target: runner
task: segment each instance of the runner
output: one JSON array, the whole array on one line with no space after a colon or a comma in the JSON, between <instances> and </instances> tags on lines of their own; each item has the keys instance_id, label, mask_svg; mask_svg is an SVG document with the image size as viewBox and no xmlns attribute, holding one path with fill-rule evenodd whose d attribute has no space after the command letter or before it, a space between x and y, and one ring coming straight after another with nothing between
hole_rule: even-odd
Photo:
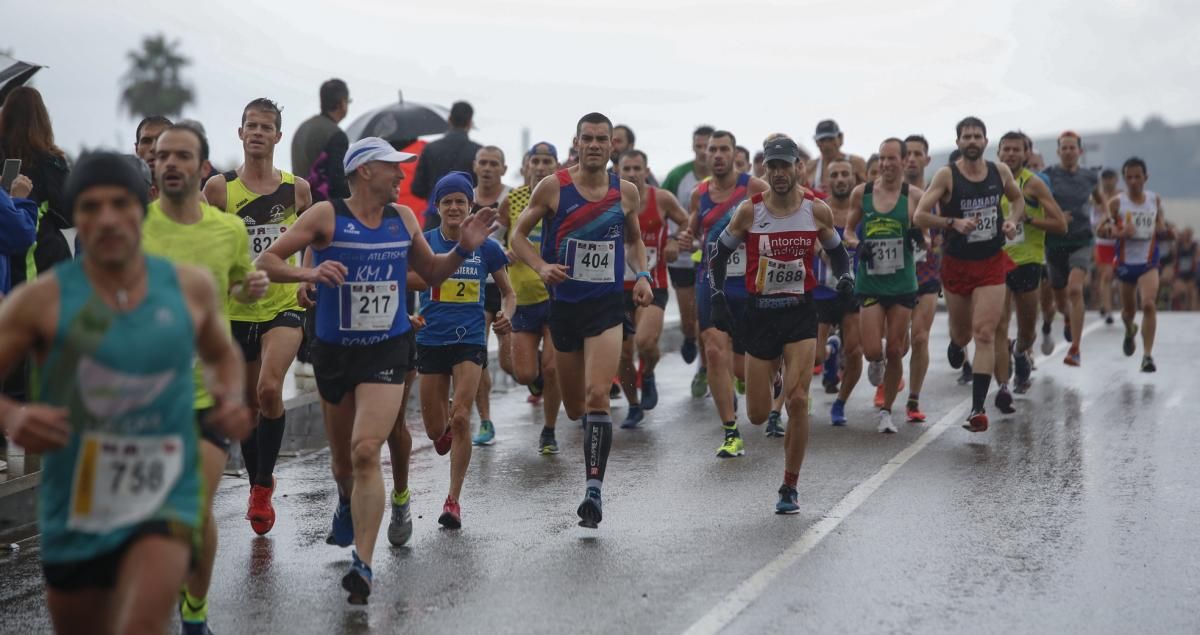
<instances>
[{"instance_id":1,"label":"runner","mask_svg":"<svg viewBox=\"0 0 1200 635\"><path fill-rule=\"evenodd\" d=\"M1081 362L1080 343L1085 311L1083 289L1093 259L1091 219L1087 207L1089 200L1103 208L1107 204L1102 199L1097 187L1098 177L1096 170L1081 168L1082 140L1076 132L1066 131L1058 137L1059 164L1046 169L1054 199L1068 218L1068 232L1060 236L1051 235L1046 238L1046 261L1048 277L1053 288L1058 311L1065 315L1064 337L1072 344L1063 362L1070 366L1079 366Z\"/></svg>"},{"instance_id":2,"label":"runner","mask_svg":"<svg viewBox=\"0 0 1200 635\"><path fill-rule=\"evenodd\" d=\"M490 273L502 297L502 309L496 312L495 328L498 334L506 333L511 327L507 316L514 314L516 299L505 270L507 259L499 243L489 239L470 253L454 273L438 286L420 285L420 313L425 326L416 333L418 369L422 377L420 385L421 411L426 431L438 454L450 453L451 474L448 494L438 523L449 529L459 529L461 525L460 495L470 460L472 443L468 443L471 410L486 368L488 355L484 330L486 323L482 288ZM450 253L459 244L463 222L475 204L471 176L462 172L451 172L436 183L432 199L442 220L440 227L425 232L425 238L434 254ZM454 390L452 402L450 391L452 379ZM494 209L479 208L476 213Z\"/></svg>"},{"instance_id":3,"label":"runner","mask_svg":"<svg viewBox=\"0 0 1200 635\"><path fill-rule=\"evenodd\" d=\"M135 135L135 144L134 148L136 156L146 163L152 175L154 171L155 159L154 153L156 140L161 133L172 124L171 119L158 115L154 115L143 118L137 127ZM151 200L157 197L152 184L151 193Z\"/></svg>"},{"instance_id":4,"label":"runner","mask_svg":"<svg viewBox=\"0 0 1200 635\"><path fill-rule=\"evenodd\" d=\"M940 273L943 234L935 229L929 229L928 249L917 248L914 254L915 268L917 279L917 302L911 314L909 377L910 387L905 409L907 423L921 423L926 421L926 416L920 409L920 395L929 365L929 339L937 307L938 298L943 294ZM923 191L926 187L925 170L930 162L928 141L921 135L913 134L905 138L906 153L904 168L904 180L910 186ZM933 213L939 213L936 205Z\"/></svg>"},{"instance_id":5,"label":"runner","mask_svg":"<svg viewBox=\"0 0 1200 635\"><path fill-rule=\"evenodd\" d=\"M1143 317L1140 329L1143 342L1143 356L1140 368L1142 372L1153 373L1156 369L1152 356L1156 326L1157 303L1159 282L1157 241L1170 235L1165 223L1161 198L1154 192L1144 189L1149 176L1146 164L1141 158L1133 157L1123 163L1122 175L1127 189L1109 202L1110 221L1104 224L1103 234L1118 236L1117 251L1117 275L1121 285L1122 318L1125 328L1123 351L1126 356L1132 356L1136 349L1135 337L1140 327L1134 321L1137 309L1136 298L1140 294Z\"/></svg>"},{"instance_id":6,"label":"runner","mask_svg":"<svg viewBox=\"0 0 1200 635\"><path fill-rule=\"evenodd\" d=\"M484 207L498 208L511 189L500 180L507 171L505 156L502 150L495 146L485 146L476 153L473 170L478 185L474 188L474 201L471 205L472 214ZM492 380L488 372L483 372L478 383L478 390L475 401L481 419L478 434L471 440L474 445L488 445L494 441L495 431L490 415L490 395L492 388ZM484 347L486 352L489 333L501 306L501 295L490 272L485 287L484 304L485 310ZM499 242L504 240L502 229L493 235ZM482 369L486 371L488 355L484 354ZM497 333L502 340L508 336Z\"/></svg>"},{"instance_id":7,"label":"runner","mask_svg":"<svg viewBox=\"0 0 1200 635\"><path fill-rule=\"evenodd\" d=\"M506 239L510 262L507 272L515 291L517 307L511 321L513 333L507 340L507 352L502 339L501 362L519 384L528 386L532 396L541 398L544 420L537 451L543 455L557 454L559 450L555 434L556 423L562 399L559 387L556 354L549 328L550 295L539 274L523 261L512 257L516 221L527 206L534 186L558 170L557 148L550 143L542 142L533 146L526 154L527 183L513 190L501 203L499 223L508 228ZM543 223L537 223L527 237L537 251L541 249Z\"/></svg>"},{"instance_id":8,"label":"runner","mask_svg":"<svg viewBox=\"0 0 1200 635\"><path fill-rule=\"evenodd\" d=\"M775 513L794 514L799 512L797 484L808 441L808 390L814 358L817 314L808 297L816 286L813 270L817 239L828 253L839 278L838 287L843 295L852 292L853 278L849 273L849 257L835 229L830 209L799 185L799 149L790 138L775 138L764 147L771 186L767 193L755 192L749 200L740 204L726 227L722 229L710 263L713 279L711 304L714 323L734 320L727 293L726 277L731 256L745 244L748 265L743 281L748 292L744 320L756 327L747 332L747 410L751 423L760 425L769 417L773 380L782 363L784 375L783 384L789 420L785 438L785 469ZM714 144L720 141L714 134Z\"/></svg>"},{"instance_id":9,"label":"runner","mask_svg":"<svg viewBox=\"0 0 1200 635\"><path fill-rule=\"evenodd\" d=\"M240 438L249 430L249 416L241 402L241 362L229 338L214 282L203 270L144 255L139 245L149 192L129 158L105 152L82 156L67 182L64 198L84 248L82 259L59 264L52 272L17 288L0 306L0 373L7 373L30 354L39 368L41 403L19 403L0 395L0 430L29 453L43 454L38 506L41 557L46 583L46 600L56 633L164 632L201 535L203 488L194 411L193 359L214 375L213 389L222 399L206 420L209 427ZM140 458L127 461L130 451Z\"/></svg>"},{"instance_id":10,"label":"runner","mask_svg":"<svg viewBox=\"0 0 1200 635\"><path fill-rule=\"evenodd\" d=\"M914 247L925 247L924 232L912 225L912 215L923 193L902 180L902 172L908 146L899 138L888 138L880 145L878 153L880 178L855 188L851 196L850 215L846 226L854 229L846 240L847 247L858 247L855 293L861 304L861 328L863 353L870 363L869 376L874 376L871 382L882 387L882 400L877 400L878 416L877 432L897 433L890 411L900 387L903 360L907 347L911 313L916 304L917 282L914 259Z\"/></svg>"},{"instance_id":11,"label":"runner","mask_svg":"<svg viewBox=\"0 0 1200 635\"><path fill-rule=\"evenodd\" d=\"M372 559L385 505L379 453L397 421L414 344L411 323L402 306L409 266L432 286L440 286L487 237L495 213L486 209L462 222L460 243L449 254L433 254L411 209L394 204L403 175L398 165L415 157L398 151L379 137L366 137L349 146L344 165L352 197L315 204L259 258L258 265L276 282L305 282L317 286L317 325L312 355L317 385L325 408L333 474L338 487L339 502L332 526L335 545L356 547L350 571L341 580L352 604L366 604L372 585ZM288 264L287 258L311 245L315 267L298 267Z\"/></svg>"},{"instance_id":12,"label":"runner","mask_svg":"<svg viewBox=\"0 0 1200 635\"><path fill-rule=\"evenodd\" d=\"M207 140L195 128L182 124L174 124L161 133L156 143L156 180L160 198L149 205L142 231L143 247L146 253L166 258L172 262L199 266L209 271L216 281L219 298L224 302L231 299L238 304L249 304L262 299L270 287L264 273L254 271L250 259L247 235L242 222L201 201L200 181L209 168ZM181 620L186 632L205 633L208 609L207 598L218 546L217 525L210 512L204 519L202 548L180 599ZM204 411L215 406L214 397L205 390L205 381L197 368L195 406L202 427L200 447L205 487L205 510L211 512L213 498L228 460L229 439L204 425ZM223 317L233 305L227 304L222 310Z\"/></svg>"},{"instance_id":13,"label":"runner","mask_svg":"<svg viewBox=\"0 0 1200 635\"><path fill-rule=\"evenodd\" d=\"M863 359L861 341L859 304L852 294L839 294L837 288L838 278L824 257L815 262L815 274L820 284L811 292L819 322L817 342L827 343L821 348L829 351L818 351L816 359L824 363L823 385L827 393L838 393L830 409L831 425L846 426L845 405L861 376ZM825 201L831 210L834 227L842 237L851 214L851 195L856 187L853 166L848 160L836 160L828 165L829 198ZM838 329L839 335L829 335L833 328ZM854 254L849 251L852 263Z\"/></svg>"},{"instance_id":14,"label":"runner","mask_svg":"<svg viewBox=\"0 0 1200 635\"><path fill-rule=\"evenodd\" d=\"M1200 248L1194 238L1192 227L1185 227L1178 233L1178 239L1174 241L1172 260L1175 264L1174 281L1170 302L1172 307L1177 307L1182 310L1190 311L1196 309L1197 284L1200 279L1197 273L1200 268Z\"/></svg>"},{"instance_id":15,"label":"runner","mask_svg":"<svg viewBox=\"0 0 1200 635\"><path fill-rule=\"evenodd\" d=\"M1024 198L1008 167L983 160L983 152L987 145L986 126L976 117L967 117L956 125L956 135L961 157L936 173L929 188L921 199L913 221L922 228L938 228L946 232L942 265L942 281L945 288L951 339L948 349L949 365L958 370L965 362L964 348L973 338L976 344L974 353L972 410L964 427L973 432L986 431L988 424L984 404L994 369L993 338L1003 309L1005 277L1014 265L1003 248L1004 240L1015 236L1015 226L1024 222ZM999 204L1002 195L1010 199L1011 211L1008 221L1001 218ZM940 217L931 212L939 203Z\"/></svg>"},{"instance_id":16,"label":"runner","mask_svg":"<svg viewBox=\"0 0 1200 635\"><path fill-rule=\"evenodd\" d=\"M612 439L612 425L608 395L611 379L618 371L623 318L621 271L626 262L625 247L633 251L630 259L638 272L633 294L636 304L647 307L653 299L637 215L641 207L636 187L605 171L611 150L612 122L605 115L592 112L578 121L574 142L580 155L580 164L539 182L525 211L519 216L512 244L517 257L535 270L552 290L549 324L558 358L559 382L569 419L582 419L585 430L584 443L586 494L577 511L582 527L595 528L602 519L601 489ZM544 219L547 223L540 252L529 241L530 232Z\"/></svg>"},{"instance_id":17,"label":"runner","mask_svg":"<svg viewBox=\"0 0 1200 635\"><path fill-rule=\"evenodd\" d=\"M693 193L690 205L691 217L689 234L701 235L705 265L701 270L697 286L697 306L701 335L709 368L708 381L724 433L724 440L717 453L718 458L730 458L744 455L744 444L737 426L733 379L745 379L745 351L743 335L745 331L742 315L747 296L744 280L747 263L745 246L736 249L727 264L729 277L723 288L713 288L711 261L717 250L718 240L739 205L749 197L766 191L768 187L764 181L733 170L733 158L736 141L732 133L720 129L712 134L706 151L714 177L701 183ZM732 320L713 322L710 301L718 292L727 302Z\"/></svg>"},{"instance_id":18,"label":"runner","mask_svg":"<svg viewBox=\"0 0 1200 635\"><path fill-rule=\"evenodd\" d=\"M879 153L873 153L868 157L866 165L867 165L867 182L872 182L878 179L880 170L879 166L880 158Z\"/></svg>"},{"instance_id":19,"label":"runner","mask_svg":"<svg viewBox=\"0 0 1200 635\"><path fill-rule=\"evenodd\" d=\"M824 192L828 192L830 187L828 174L831 164L836 160L848 160L851 164L854 175L857 183L865 182L867 171L866 162L859 156L843 153L841 149L844 141L844 136L837 123L832 120L824 120L818 123L814 136L814 140L818 147L818 156L806 163L806 183L814 189Z\"/></svg>"},{"instance_id":20,"label":"runner","mask_svg":"<svg viewBox=\"0 0 1200 635\"><path fill-rule=\"evenodd\" d=\"M669 235L666 220L670 219L679 226L687 227L687 216L673 196L664 190L648 186L646 182L648 159L641 150L629 150L619 159L620 177L636 186L642 206L638 216L640 231L645 249L653 296L652 304L639 308L633 298L633 289L637 281L637 272L626 262L624 277L624 303L626 319L634 325L635 337L623 340L620 367L620 378L629 406L622 428L638 428L644 419L644 411L653 410L659 401L654 372L660 358L659 341L663 326L664 314L668 300L667 263L673 261L678 250L677 240ZM639 362L636 368L633 362L635 348ZM683 238L690 244L690 235ZM639 400L638 385L642 391Z\"/></svg>"},{"instance_id":21,"label":"runner","mask_svg":"<svg viewBox=\"0 0 1200 635\"><path fill-rule=\"evenodd\" d=\"M1113 324L1112 307L1114 274L1116 255L1115 249L1116 239L1097 236L1095 240L1095 268L1093 272L1093 297L1098 299L1100 316L1108 324ZM1108 204L1122 192L1118 188L1118 173L1112 169L1103 169L1100 176L1100 195L1106 205L1096 205L1093 201L1088 205L1093 232L1103 222L1109 218Z\"/></svg>"},{"instance_id":22,"label":"runner","mask_svg":"<svg viewBox=\"0 0 1200 635\"><path fill-rule=\"evenodd\" d=\"M1016 234L1004 247L1016 267L1006 275L1006 291L1003 312L998 323L994 344L996 381L999 385L994 404L1003 414L1015 413L1008 384L1010 376L1010 354L1015 372L1013 392L1024 393L1031 387L1032 349L1036 339L1039 293L1044 271L1046 233L1061 234L1067 231L1066 218L1054 200L1046 183L1024 166L1032 145L1031 140L1024 133L1012 131L1004 134L999 142L998 159L1010 168L1025 199L1025 223L1016 227ZM1015 308L1017 319L1017 337L1015 343L1009 340L1010 321ZM1007 219L1011 213L1008 199L1000 199L1003 216Z\"/></svg>"},{"instance_id":23,"label":"runner","mask_svg":"<svg viewBox=\"0 0 1200 635\"><path fill-rule=\"evenodd\" d=\"M735 148L734 168L737 173L748 173L752 172L752 167L751 157L748 149L738 144Z\"/></svg>"},{"instance_id":24,"label":"runner","mask_svg":"<svg viewBox=\"0 0 1200 635\"><path fill-rule=\"evenodd\" d=\"M696 283L698 264L692 258L696 245L681 246L680 253L674 261L668 263L668 272L680 314L681 329L684 339L681 349L681 354L685 362L691 364L700 353L701 363L693 379L692 387L693 397L703 397L707 389L706 365L702 351L698 350L697 341L698 326L696 308ZM698 126L692 135L694 159L678 166L671 171L663 182L662 189L674 194L680 206L689 204L693 192L700 182L712 175L707 159L707 147L714 129L710 126ZM668 229L671 235L677 235L683 228L668 219ZM695 394L699 387L699 395Z\"/></svg>"},{"instance_id":25,"label":"runner","mask_svg":"<svg viewBox=\"0 0 1200 635\"><path fill-rule=\"evenodd\" d=\"M271 501L275 488L274 470L285 431L284 378L301 345L304 313L299 303L296 284L272 284L265 297L251 304L229 303L228 309L235 341L239 344L247 366L246 400L258 422L255 430L240 446L251 489L246 517L256 535L264 535L274 526L275 514ZM274 149L282 138L280 109L273 101L261 98L252 101L244 108L238 134L243 146L244 161L240 167L209 179L204 188L205 197L211 205L237 217L247 233L249 258L255 259L295 223L297 216L313 203L307 181L274 167Z\"/></svg>"}]
</instances>

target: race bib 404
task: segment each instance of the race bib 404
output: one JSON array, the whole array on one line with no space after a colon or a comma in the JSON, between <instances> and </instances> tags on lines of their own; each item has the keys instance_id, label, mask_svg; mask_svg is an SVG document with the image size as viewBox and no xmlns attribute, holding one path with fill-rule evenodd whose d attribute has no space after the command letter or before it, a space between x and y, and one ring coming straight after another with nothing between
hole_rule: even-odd
<instances>
[{"instance_id":1,"label":"race bib 404","mask_svg":"<svg viewBox=\"0 0 1200 635\"><path fill-rule=\"evenodd\" d=\"M601 241L594 241L571 239L567 243L569 274L570 279L578 281L597 283L616 283L616 242L611 240Z\"/></svg>"},{"instance_id":2,"label":"race bib 404","mask_svg":"<svg viewBox=\"0 0 1200 635\"><path fill-rule=\"evenodd\" d=\"M73 530L102 533L139 523L152 518L158 513L182 473L184 445L180 435L148 437L136 437L87 432L82 439L73 481L67 527Z\"/></svg>"}]
</instances>

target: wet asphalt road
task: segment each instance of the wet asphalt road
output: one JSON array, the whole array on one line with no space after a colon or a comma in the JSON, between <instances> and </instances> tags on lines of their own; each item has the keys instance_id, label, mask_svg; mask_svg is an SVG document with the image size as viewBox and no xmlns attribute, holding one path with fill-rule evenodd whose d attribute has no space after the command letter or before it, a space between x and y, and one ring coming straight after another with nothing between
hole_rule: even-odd
<instances>
[{"instance_id":1,"label":"wet asphalt road","mask_svg":"<svg viewBox=\"0 0 1200 635\"><path fill-rule=\"evenodd\" d=\"M849 428L828 426L829 397L818 390L809 452L800 480L802 514L784 517L772 514L782 470L782 443L743 423L748 455L731 461L714 458L721 435L710 402L689 397L690 370L672 353L659 371L661 402L640 431L616 430L605 488L605 519L598 532L579 529L574 512L583 491L581 431L564 417L560 422L561 455L544 458L533 453L542 418L518 391L492 397L499 442L475 452L462 499L464 528L454 533L435 524L448 481L448 462L431 451L415 417L409 418L419 445L411 467L416 532L410 547L389 548L382 534L376 556L374 593L367 608L347 605L339 580L349 565L350 551L323 544L335 498L324 451L290 462L278 469L277 524L269 536L256 539L244 519L246 481L227 478L216 500L222 541L212 595L211 624L216 633L457 632L702 632L721 627L732 633L788 632L1200 632L1200 480L1193 458L1200 453L1200 430L1185 400L1198 385L1190 365L1200 346L1200 319L1180 314L1160 317L1157 375L1143 375L1120 351L1121 327L1100 325L1084 339L1084 368L1066 368L1059 354L1038 364L1033 391L1018 400L1019 413L1004 418L992 407L992 430L975 435L958 428L969 394L945 363L944 313L934 330L932 367L921 399L929 424L902 424L899 435L877 435L865 375L848 406ZM15 554L0 555L0 632L48 632L35 539ZM613 418L624 416L624 401L617 401ZM803 554L795 558L796 543L808 540ZM845 497L859 505L845 515Z\"/></svg>"}]
</instances>

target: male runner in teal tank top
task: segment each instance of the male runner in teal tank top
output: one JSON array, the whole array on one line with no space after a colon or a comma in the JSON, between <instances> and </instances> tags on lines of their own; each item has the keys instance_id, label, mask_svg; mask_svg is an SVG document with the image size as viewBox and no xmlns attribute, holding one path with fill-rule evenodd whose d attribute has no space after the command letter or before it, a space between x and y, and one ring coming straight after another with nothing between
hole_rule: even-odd
<instances>
[{"instance_id":1,"label":"male runner in teal tank top","mask_svg":"<svg viewBox=\"0 0 1200 635\"><path fill-rule=\"evenodd\" d=\"M84 250L83 259L57 265L53 272L23 286L0 306L0 374L31 353L41 368L40 403L22 405L0 396L0 429L25 449L46 455L39 494L39 526L48 605L57 633L165 632L197 542L203 513L198 431L193 411L193 360L197 355L216 378L210 389L217 399L209 422L229 437L242 438L249 432L249 414L242 402L242 360L226 329L211 276L202 270L144 255L139 241L148 198L147 186L127 157L103 152L81 158L67 184L67 197Z\"/></svg>"}]
</instances>

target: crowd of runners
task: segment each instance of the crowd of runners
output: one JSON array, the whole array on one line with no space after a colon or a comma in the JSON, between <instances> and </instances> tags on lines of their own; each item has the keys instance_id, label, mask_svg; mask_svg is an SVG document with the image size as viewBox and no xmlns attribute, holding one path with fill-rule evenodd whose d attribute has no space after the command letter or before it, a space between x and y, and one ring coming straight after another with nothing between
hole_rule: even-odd
<instances>
[{"instance_id":1,"label":"crowd of runners","mask_svg":"<svg viewBox=\"0 0 1200 635\"><path fill-rule=\"evenodd\" d=\"M773 512L792 515L803 509L797 489L811 424L848 425L845 406L866 367L880 434L926 421L920 396L932 358L928 346L939 298L944 298L951 340L945 359L972 388L972 407L963 427L976 434L988 431L987 397L995 380L994 408L1008 414L1032 384L1039 319L1043 354L1053 352L1055 315L1070 346L1064 358L1039 360L1082 367L1085 298L1090 295L1125 324L1124 355L1141 354L1139 371L1151 372L1163 257L1172 254L1176 281L1196 256L1164 246L1192 240L1165 222L1162 200L1147 185L1151 169L1136 156L1105 172L1081 166L1082 139L1072 131L1058 136L1058 163L1044 167L1023 132L1005 132L993 143L984 121L968 116L953 126L957 149L947 165L931 165L929 142L919 134L882 139L870 160L842 152L843 133L832 119L817 124L812 158L786 133L740 142L730 130L699 127L692 136L693 157L658 184L630 129L597 112L579 118L567 158L551 142L538 142L521 154L519 187L504 187L505 153L490 145L475 153L474 174L453 171L437 180L428 199L439 225L426 230L424 211L397 204L407 164L419 159L374 136L350 143L341 165L349 195L337 197L276 165L283 116L274 101L255 98L241 113L242 165L210 175L207 134L198 124L149 117L136 129L136 156L100 152L83 156L70 174L65 197L79 236L79 257L16 289L0 306L0 371L33 356L36 403L0 399L0 420L12 442L45 455L38 516L49 609L59 632L161 632L177 610L185 633L205 633L218 537L210 506L233 440L238 442L251 486L245 518L259 536L272 530L276 464L285 430L284 377L299 353L307 353L320 395L338 500L326 542L354 550L341 582L352 604L368 602L377 539L386 516L388 543L403 546L413 534L408 468L413 443L404 415L417 376L423 428L439 456L449 454L450 482L439 523L450 530L462 527L461 494L474 446L492 443L497 433L487 412L489 335L499 338L498 364L544 408L544 427L534 453L556 455L559 413L583 426L584 477L578 523L592 529L603 521L602 490L614 429L614 391L628 400L620 428L637 429L660 401L655 377L665 313L672 291L679 309L683 360L697 364L691 397L713 399L715 457L730 460L745 454L738 412L784 444L784 464ZM829 412L813 412L809 389L815 375L835 400ZM393 472L389 493L380 460L386 445ZM1118 307L1112 304L1106 276L1116 277Z\"/></svg>"}]
</instances>

